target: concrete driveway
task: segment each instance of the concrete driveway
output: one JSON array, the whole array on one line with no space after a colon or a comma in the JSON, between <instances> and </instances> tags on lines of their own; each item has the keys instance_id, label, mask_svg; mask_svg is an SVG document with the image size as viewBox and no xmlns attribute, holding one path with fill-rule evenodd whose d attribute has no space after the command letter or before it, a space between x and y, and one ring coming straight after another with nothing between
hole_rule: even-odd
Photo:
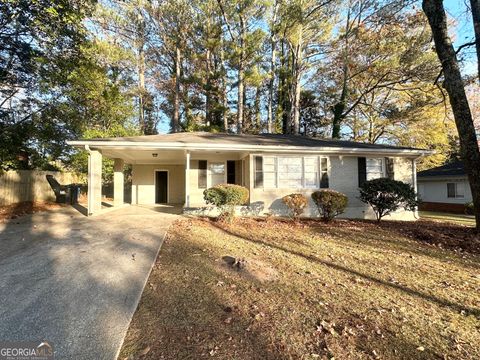
<instances>
[{"instance_id":1,"label":"concrete driveway","mask_svg":"<svg viewBox=\"0 0 480 360\"><path fill-rule=\"evenodd\" d=\"M120 347L167 229L177 215L159 212L159 208L148 208L130 206L89 218L85 217L72 208L34 214L0 224L0 340L44 340L53 343L56 359L115 359Z\"/></svg>"}]
</instances>

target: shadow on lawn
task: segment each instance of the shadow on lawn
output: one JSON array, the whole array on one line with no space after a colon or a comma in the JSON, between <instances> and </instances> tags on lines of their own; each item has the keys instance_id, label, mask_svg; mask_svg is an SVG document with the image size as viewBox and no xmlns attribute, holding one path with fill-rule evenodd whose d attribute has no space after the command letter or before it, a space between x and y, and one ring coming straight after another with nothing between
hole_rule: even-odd
<instances>
[{"instance_id":1,"label":"shadow on lawn","mask_svg":"<svg viewBox=\"0 0 480 360\"><path fill-rule=\"evenodd\" d=\"M449 249L434 247L430 244L414 238L404 238L409 235L397 228L389 228L387 223L380 226L369 222L358 222L354 221L352 226L366 227L375 227L370 231L359 231L355 233L355 240L351 239L352 235L352 231L336 224L331 227L327 227L326 225L317 223L312 229L319 234L327 234L331 236L339 238L339 241L346 242L356 245L368 246L374 251L379 249L379 245L389 250L400 251L409 254L414 254L434 258L442 262L447 262L451 261L460 266L467 268L480 269L480 263L465 259L461 257L461 253L457 253ZM390 239L392 232L403 238L400 242L396 239ZM479 256L475 254L469 254L472 256Z\"/></svg>"},{"instance_id":2,"label":"shadow on lawn","mask_svg":"<svg viewBox=\"0 0 480 360\"><path fill-rule=\"evenodd\" d=\"M409 295L435 303L441 306L448 307L455 311L460 312L462 311L480 318L480 308L473 308L461 305L446 299L440 298L433 295L414 290L402 285L389 282L341 265L337 264L333 262L321 259L311 255L307 255L298 251L288 249L284 247L255 238L252 236L247 237L242 234L226 229L219 224L214 222L209 223L227 234L241 238L247 241L252 242L277 249L278 250L316 262L342 272L359 277L383 286L401 291Z\"/></svg>"},{"instance_id":3,"label":"shadow on lawn","mask_svg":"<svg viewBox=\"0 0 480 360\"><path fill-rule=\"evenodd\" d=\"M220 269L214 257L200 247L195 245L187 238L173 231L167 239L149 280L150 284L155 284L155 288L146 287L123 347L120 358L136 355L147 346L151 349L143 358L150 359L194 359L212 357L226 359L276 359L281 360L290 358L267 339L262 331L256 329L254 317L237 308L229 298L237 295L238 289L229 287L228 281L233 280ZM174 246L169 245L170 241L175 242Z\"/></svg>"}]
</instances>

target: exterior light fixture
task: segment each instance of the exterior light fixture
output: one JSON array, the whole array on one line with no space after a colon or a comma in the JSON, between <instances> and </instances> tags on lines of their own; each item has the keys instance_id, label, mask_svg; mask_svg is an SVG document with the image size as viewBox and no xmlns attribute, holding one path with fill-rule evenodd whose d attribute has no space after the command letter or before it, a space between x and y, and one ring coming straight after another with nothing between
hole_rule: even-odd
<instances>
[{"instance_id":1,"label":"exterior light fixture","mask_svg":"<svg viewBox=\"0 0 480 360\"><path fill-rule=\"evenodd\" d=\"M158 155L157 153L152 153L152 157L156 158Z\"/></svg>"}]
</instances>

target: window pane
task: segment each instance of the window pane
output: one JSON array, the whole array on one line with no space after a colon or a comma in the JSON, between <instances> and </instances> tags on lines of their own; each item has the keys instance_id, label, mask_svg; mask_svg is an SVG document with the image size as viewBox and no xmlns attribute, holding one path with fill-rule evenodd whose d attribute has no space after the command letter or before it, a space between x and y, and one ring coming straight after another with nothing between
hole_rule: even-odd
<instances>
[{"instance_id":1,"label":"window pane","mask_svg":"<svg viewBox=\"0 0 480 360\"><path fill-rule=\"evenodd\" d=\"M275 188L277 187L276 180L276 173L274 172L265 172L264 175L264 187L267 188Z\"/></svg>"},{"instance_id":2,"label":"window pane","mask_svg":"<svg viewBox=\"0 0 480 360\"><path fill-rule=\"evenodd\" d=\"M380 178L384 176L383 169L383 159L381 158L368 158L367 157L366 162L367 180L370 180Z\"/></svg>"},{"instance_id":3,"label":"window pane","mask_svg":"<svg viewBox=\"0 0 480 360\"><path fill-rule=\"evenodd\" d=\"M464 183L456 183L456 191L455 193L457 198L463 198L465 193L465 188Z\"/></svg>"},{"instance_id":4,"label":"window pane","mask_svg":"<svg viewBox=\"0 0 480 360\"><path fill-rule=\"evenodd\" d=\"M207 188L207 161L205 160L199 160L198 165L198 188Z\"/></svg>"},{"instance_id":5,"label":"window pane","mask_svg":"<svg viewBox=\"0 0 480 360\"><path fill-rule=\"evenodd\" d=\"M329 177L327 172L323 172L321 177L320 186L322 188L329 188Z\"/></svg>"},{"instance_id":6,"label":"window pane","mask_svg":"<svg viewBox=\"0 0 480 360\"><path fill-rule=\"evenodd\" d=\"M262 188L263 186L263 158L260 156L255 156L254 163L254 187L257 188Z\"/></svg>"},{"instance_id":7,"label":"window pane","mask_svg":"<svg viewBox=\"0 0 480 360\"><path fill-rule=\"evenodd\" d=\"M305 186L311 188L316 188L318 183L317 176L318 178L318 173L316 172L306 172L305 175Z\"/></svg>"},{"instance_id":8,"label":"window pane","mask_svg":"<svg viewBox=\"0 0 480 360\"><path fill-rule=\"evenodd\" d=\"M302 157L278 157L278 167L279 187L284 188L302 188Z\"/></svg>"},{"instance_id":9,"label":"window pane","mask_svg":"<svg viewBox=\"0 0 480 360\"><path fill-rule=\"evenodd\" d=\"M260 172L255 172L255 180L254 184L255 188L259 188L263 187L263 173L259 171Z\"/></svg>"},{"instance_id":10,"label":"window pane","mask_svg":"<svg viewBox=\"0 0 480 360\"><path fill-rule=\"evenodd\" d=\"M225 181L225 164L223 163L211 163L210 166L210 170L211 184L212 186L226 182Z\"/></svg>"},{"instance_id":11,"label":"window pane","mask_svg":"<svg viewBox=\"0 0 480 360\"><path fill-rule=\"evenodd\" d=\"M322 157L321 160L321 171L323 172L327 172L328 170L328 159L324 157Z\"/></svg>"},{"instance_id":12,"label":"window pane","mask_svg":"<svg viewBox=\"0 0 480 360\"><path fill-rule=\"evenodd\" d=\"M447 197L450 198L455 198L455 184L453 183L447 183Z\"/></svg>"},{"instance_id":13,"label":"window pane","mask_svg":"<svg viewBox=\"0 0 480 360\"><path fill-rule=\"evenodd\" d=\"M255 159L255 171L262 171L263 169L263 158L260 156L256 156Z\"/></svg>"}]
</instances>

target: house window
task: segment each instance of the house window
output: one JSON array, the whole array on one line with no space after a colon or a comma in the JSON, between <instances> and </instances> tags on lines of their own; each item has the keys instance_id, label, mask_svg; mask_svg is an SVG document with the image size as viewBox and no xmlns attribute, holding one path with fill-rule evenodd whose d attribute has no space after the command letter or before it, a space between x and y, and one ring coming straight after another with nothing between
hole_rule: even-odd
<instances>
[{"instance_id":1,"label":"house window","mask_svg":"<svg viewBox=\"0 0 480 360\"><path fill-rule=\"evenodd\" d=\"M320 188L329 188L329 184L328 165L328 158L324 157L320 157Z\"/></svg>"},{"instance_id":2,"label":"house window","mask_svg":"<svg viewBox=\"0 0 480 360\"><path fill-rule=\"evenodd\" d=\"M447 183L447 197L450 198L464 198L465 194L465 187L463 183Z\"/></svg>"},{"instance_id":3,"label":"house window","mask_svg":"<svg viewBox=\"0 0 480 360\"><path fill-rule=\"evenodd\" d=\"M278 157L278 186L281 188L303 188L303 172L302 168L303 164L303 157Z\"/></svg>"},{"instance_id":4,"label":"house window","mask_svg":"<svg viewBox=\"0 0 480 360\"><path fill-rule=\"evenodd\" d=\"M263 184L265 188L276 188L277 186L277 159L276 157L266 156L267 157L263 157Z\"/></svg>"},{"instance_id":5,"label":"house window","mask_svg":"<svg viewBox=\"0 0 480 360\"><path fill-rule=\"evenodd\" d=\"M370 180L384 177L384 159L382 158L367 158L366 161L366 177L367 181Z\"/></svg>"},{"instance_id":6,"label":"house window","mask_svg":"<svg viewBox=\"0 0 480 360\"><path fill-rule=\"evenodd\" d=\"M210 174L211 186L217 185L225 182L225 163L210 163Z\"/></svg>"},{"instance_id":7,"label":"house window","mask_svg":"<svg viewBox=\"0 0 480 360\"><path fill-rule=\"evenodd\" d=\"M286 189L307 188L315 189L320 187L325 188L329 188L328 158L315 156L304 156L306 157L297 156L291 157L255 156L254 160L255 188L282 188Z\"/></svg>"},{"instance_id":8,"label":"house window","mask_svg":"<svg viewBox=\"0 0 480 360\"><path fill-rule=\"evenodd\" d=\"M263 157L259 156L255 156L254 159L254 176L255 174L254 182L254 186L255 188L259 188L263 187Z\"/></svg>"},{"instance_id":9,"label":"house window","mask_svg":"<svg viewBox=\"0 0 480 360\"><path fill-rule=\"evenodd\" d=\"M205 160L199 160L198 163L198 188L203 189L207 188L207 161Z\"/></svg>"}]
</instances>

